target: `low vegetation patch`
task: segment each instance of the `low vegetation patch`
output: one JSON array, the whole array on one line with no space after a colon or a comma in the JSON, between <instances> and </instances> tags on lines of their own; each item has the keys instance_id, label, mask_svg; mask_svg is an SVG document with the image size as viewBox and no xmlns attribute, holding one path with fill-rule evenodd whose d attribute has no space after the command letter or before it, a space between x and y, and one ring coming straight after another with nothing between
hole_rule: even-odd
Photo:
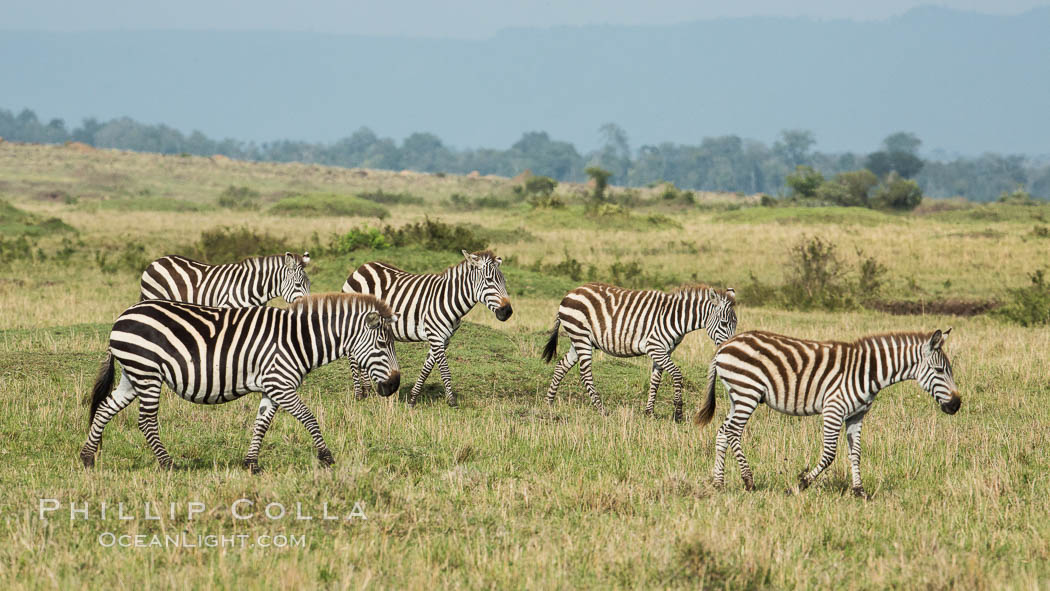
<instances>
[{"instance_id":1,"label":"low vegetation patch","mask_svg":"<svg viewBox=\"0 0 1050 591\"><path fill-rule=\"evenodd\" d=\"M105 199L98 201L81 201L83 208L122 211L178 212L191 212L208 211L214 207L190 201L150 194L136 196Z\"/></svg>"},{"instance_id":2,"label":"low vegetation patch","mask_svg":"<svg viewBox=\"0 0 1050 591\"><path fill-rule=\"evenodd\" d=\"M489 241L480 230L461 224L448 224L441 221L427 218L423 221L404 225L396 228L389 225L379 228L365 227L353 229L343 234L333 235L326 244L320 244L320 240L315 236L315 246L310 249L319 255L328 254L346 254L359 250L382 250L395 247L418 247L426 249L458 253L462 250L475 251L486 249Z\"/></svg>"},{"instance_id":3,"label":"low vegetation patch","mask_svg":"<svg viewBox=\"0 0 1050 591\"><path fill-rule=\"evenodd\" d=\"M218 199L218 205L223 208L239 210L254 210L259 208L260 192L245 186L236 186L230 185L221 193Z\"/></svg>"},{"instance_id":4,"label":"low vegetation patch","mask_svg":"<svg viewBox=\"0 0 1050 591\"><path fill-rule=\"evenodd\" d=\"M375 203L391 205L423 205L425 201L422 197L417 196L407 193L390 193L380 190L372 192L357 193L357 196L361 198Z\"/></svg>"},{"instance_id":5,"label":"low vegetation patch","mask_svg":"<svg viewBox=\"0 0 1050 591\"><path fill-rule=\"evenodd\" d=\"M288 196L282 199L269 208L270 213L289 216L339 216L372 217L383 219L389 216L389 211L383 206L368 200L350 195L343 195L327 193Z\"/></svg>"},{"instance_id":6,"label":"low vegetation patch","mask_svg":"<svg viewBox=\"0 0 1050 591\"><path fill-rule=\"evenodd\" d=\"M279 254L289 251L300 252L283 239L246 227L217 227L203 232L200 239L192 245L180 249L178 253L212 264L222 264L236 262L249 257Z\"/></svg>"},{"instance_id":7,"label":"low vegetation patch","mask_svg":"<svg viewBox=\"0 0 1050 591\"><path fill-rule=\"evenodd\" d=\"M36 237L50 235L58 233L74 233L77 231L57 217L47 218L19 209L7 201L0 199L0 236L31 236Z\"/></svg>"},{"instance_id":8,"label":"low vegetation patch","mask_svg":"<svg viewBox=\"0 0 1050 591\"><path fill-rule=\"evenodd\" d=\"M1030 284L1025 287L1008 290L1008 294L1002 306L993 311L993 315L1005 321L1027 327L1038 326L1044 326L1050 323L1050 285L1047 281L1043 270L1038 270L1029 275Z\"/></svg>"},{"instance_id":9,"label":"low vegetation patch","mask_svg":"<svg viewBox=\"0 0 1050 591\"><path fill-rule=\"evenodd\" d=\"M883 284L886 268L873 258L857 251L857 259L852 265L841 257L835 244L819 237L801 240L790 251L785 262L785 275L782 283L778 285L765 283L752 275L751 284L741 291L742 301L748 305L765 306L770 305L789 309L808 310L814 309L835 310L860 308L877 297Z\"/></svg>"}]
</instances>

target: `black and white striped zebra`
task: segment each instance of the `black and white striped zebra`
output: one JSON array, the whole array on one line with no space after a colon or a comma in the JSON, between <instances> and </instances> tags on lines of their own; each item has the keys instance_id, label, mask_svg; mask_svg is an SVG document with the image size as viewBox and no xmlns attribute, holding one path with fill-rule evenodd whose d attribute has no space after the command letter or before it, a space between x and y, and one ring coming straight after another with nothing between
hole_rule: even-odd
<instances>
[{"instance_id":1,"label":"black and white striped zebra","mask_svg":"<svg viewBox=\"0 0 1050 591\"><path fill-rule=\"evenodd\" d=\"M386 301L400 318L391 326L397 341L429 343L429 350L420 374L411 391L408 404L413 406L434 365L438 366L443 383L447 402L451 407L456 405L446 353L448 343L460 325L462 319L479 301L488 307L500 321L507 321L513 311L507 292L505 279L500 267L502 260L490 251L470 253L463 250L465 260L437 274L412 274L387 263L372 262L361 265L347 279L342 289L346 292L371 294ZM360 399L366 395L367 384L362 380L356 363L351 359L352 371L356 396Z\"/></svg>"},{"instance_id":2,"label":"black and white striped zebra","mask_svg":"<svg viewBox=\"0 0 1050 591\"><path fill-rule=\"evenodd\" d=\"M600 283L588 283L569 292L561 302L551 334L542 355L549 364L557 350L559 327L563 326L572 346L556 365L546 398L548 404L553 403L560 383L568 371L578 362L582 379L595 407L605 415L606 409L594 385L591 369L592 351L594 347L618 357L649 356L652 361L649 394L645 412L652 416L657 392L664 372L671 374L674 385L674 420L682 420L683 375L670 356L687 333L704 328L716 346L732 336L736 331L735 294L733 288L721 291L701 285L683 286L669 293L650 290L630 290Z\"/></svg>"},{"instance_id":3,"label":"black and white striped zebra","mask_svg":"<svg viewBox=\"0 0 1050 591\"><path fill-rule=\"evenodd\" d=\"M286 252L285 254L250 258L234 264L211 265L176 255L162 257L150 263L141 276L140 300L161 299L208 306L227 307L263 306L274 297L282 297L289 303L310 293L310 282L305 269L310 260L308 252L301 255Z\"/></svg>"},{"instance_id":4,"label":"black and white striped zebra","mask_svg":"<svg viewBox=\"0 0 1050 591\"><path fill-rule=\"evenodd\" d=\"M763 402L780 412L799 416L821 414L823 424L823 451L817 467L800 473L800 488L805 490L834 460L840 430L845 426L852 476L852 491L856 496L867 497L860 478L860 435L862 422L880 390L892 384L907 380L916 380L922 389L932 396L946 414L955 414L961 405L950 362L942 348L951 328L943 332L883 334L866 337L851 343L810 341L764 332L748 332L737 335L719 348L711 364L706 401L696 416L696 424L705 425L714 414L716 375L729 391L730 409L717 434L715 467L713 473L715 485L721 487L724 482L725 449L732 447L738 462L746 490L754 489L752 472L741 449L741 435L745 425L757 405Z\"/></svg>"},{"instance_id":5,"label":"black and white striped zebra","mask_svg":"<svg viewBox=\"0 0 1050 591\"><path fill-rule=\"evenodd\" d=\"M386 304L374 297L349 294L327 294L300 298L286 310L272 307L220 308L160 300L146 300L130 307L117 318L111 333L109 348L93 390L89 420L89 436L80 454L85 467L92 467L105 424L137 397L139 401L139 426L161 466L170 468L173 462L159 439L157 413L162 383L190 402L205 404L225 403L251 392L261 392L263 397L244 464L254 472L258 471L258 449L278 407L288 411L306 427L314 441L320 461L329 466L334 460L322 437L316 419L296 392L303 378L310 370L345 356L358 361L380 385L379 393L388 396L398 389L400 377L390 326L396 319ZM115 360L124 368L119 384L113 389Z\"/></svg>"}]
</instances>

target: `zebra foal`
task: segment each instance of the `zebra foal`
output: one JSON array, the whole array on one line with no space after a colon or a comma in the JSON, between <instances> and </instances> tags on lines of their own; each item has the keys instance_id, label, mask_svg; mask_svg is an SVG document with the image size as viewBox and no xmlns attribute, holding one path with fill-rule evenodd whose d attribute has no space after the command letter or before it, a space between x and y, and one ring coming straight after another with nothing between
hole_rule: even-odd
<instances>
[{"instance_id":1,"label":"zebra foal","mask_svg":"<svg viewBox=\"0 0 1050 591\"><path fill-rule=\"evenodd\" d=\"M414 406L425 382L435 364L439 367L448 405L455 407L456 403L446 353L448 343L460 325L462 318L479 302L484 303L500 321L506 321L513 313L501 267L502 259L490 251L469 253L463 250L464 260L438 274L413 274L383 262L371 262L360 266L347 278L342 292L370 294L387 302L399 317L391 326L396 341L429 343L429 350L420 374L411 391L408 404ZM350 360L356 398L365 398L367 385L361 376L356 360Z\"/></svg>"},{"instance_id":2,"label":"zebra foal","mask_svg":"<svg viewBox=\"0 0 1050 591\"><path fill-rule=\"evenodd\" d=\"M150 263L142 274L140 284L140 300L159 299L183 302L207 306L228 307L262 306L275 297L283 297L288 304L310 293L310 282L305 269L310 260L308 252L300 255L287 252L282 255L249 258L234 264L211 265L176 255L162 257Z\"/></svg>"},{"instance_id":3,"label":"zebra foal","mask_svg":"<svg viewBox=\"0 0 1050 591\"><path fill-rule=\"evenodd\" d=\"M758 404L764 402L779 412L799 416L821 414L823 430L823 450L817 467L800 474L800 489L808 487L834 460L840 430L845 426L851 469L853 495L867 498L860 477L860 435L863 420L880 389L905 380L916 380L921 388L932 396L946 414L955 414L961 405L950 362L942 348L951 328L933 333L899 333L868 336L851 343L810 341L764 332L747 332L737 335L719 347L709 369L706 401L694 419L701 427L710 421L714 413L716 377L721 380L729 392L730 408L716 436L716 456L713 476L716 487L724 486L725 454L728 447L732 448L738 462L745 488L754 489L753 475L741 448L741 435L746 423Z\"/></svg>"},{"instance_id":4,"label":"zebra foal","mask_svg":"<svg viewBox=\"0 0 1050 591\"><path fill-rule=\"evenodd\" d=\"M316 419L296 392L304 376L311 370L344 356L357 360L380 384L379 393L386 396L398 390L400 375L389 325L397 319L386 304L372 297L348 294L328 294L300 298L286 310L272 307L218 308L161 300L146 300L130 307L117 318L111 333L109 348L93 390L89 418L89 434L80 454L84 467L93 467L105 425L137 397L139 401L139 426L162 468L172 468L171 458L159 439L157 413L162 384L167 384L178 396L199 404L222 404L252 392L261 392L263 397L244 464L253 472L259 472L258 455L261 442L278 407L289 412L309 430L321 462L329 466L334 460L322 437ZM115 360L123 367L121 380L113 390Z\"/></svg>"},{"instance_id":5,"label":"zebra foal","mask_svg":"<svg viewBox=\"0 0 1050 591\"><path fill-rule=\"evenodd\" d=\"M568 371L578 362L580 374L594 406L604 415L606 410L594 385L591 364L593 346L616 357L649 356L652 361L649 394L645 412L652 416L657 392L664 372L671 374L674 385L674 419L679 422L682 418L683 375L670 356L687 333L704 328L717 346L734 335L736 328L735 293L732 288L721 291L702 285L690 285L679 287L671 292L628 290L600 283L588 283L569 292L561 301L554 326L543 353L546 363L551 362L557 350L559 327L563 327L571 342L571 347L556 365L546 398L548 404L553 403L560 383Z\"/></svg>"}]
</instances>

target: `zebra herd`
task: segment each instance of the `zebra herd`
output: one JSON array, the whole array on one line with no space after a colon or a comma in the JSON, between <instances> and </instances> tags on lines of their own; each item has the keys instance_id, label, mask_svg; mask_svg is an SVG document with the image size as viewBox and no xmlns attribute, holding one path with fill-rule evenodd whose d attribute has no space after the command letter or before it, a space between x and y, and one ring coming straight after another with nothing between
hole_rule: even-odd
<instances>
[{"instance_id":1,"label":"zebra herd","mask_svg":"<svg viewBox=\"0 0 1050 591\"><path fill-rule=\"evenodd\" d=\"M190 402L219 405L255 391L262 395L244 465L258 473L260 444L278 408L285 409L309 431L322 464L334 463L313 414L296 393L306 373L342 357L349 359L356 398L364 398L374 381L381 396L389 396L400 388L400 371L393 342L428 342L429 351L407 401L412 407L435 364L439 369L448 405L457 406L445 350L465 315L480 302L504 322L513 312L501 266L502 259L490 251L463 252L464 260L437 274L413 274L381 261L364 264L349 274L341 293L310 295L309 253L251 258L236 264L212 266L179 256L166 256L151 263L141 276L140 302L126 309L113 324L108 351L91 394L88 438L80 453L84 467L93 467L106 423L138 397L139 426L161 466L172 467L172 460L158 437L157 410L162 383ZM834 460L839 433L845 425L854 494L866 498L859 472L861 423L880 389L903 380L914 380L950 415L962 404L943 345L951 329L930 334L904 333L869 336L851 343L810 341L759 331L738 334L735 291L688 284L670 292L630 290L592 282L569 292L561 302L542 357L549 363L556 355L560 330L564 330L571 347L555 365L546 399L551 404L566 373L578 363L582 381L597 411L607 413L590 372L594 347L616 357L648 356L653 363L645 413L651 416L664 372L672 376L674 392L674 420L682 420L683 374L670 356L686 334L703 328L717 348L708 373L706 399L694 419L702 427L714 417L716 381L721 380L729 393L730 407L716 437L715 486L723 486L726 449L733 448L746 490L754 487L752 472L741 449L741 434L752 412L763 402L779 412L800 416L820 414L823 422L823 451L818 465L800 475L800 488L806 488ZM264 305L277 296L291 304L286 310ZM117 360L124 370L113 388Z\"/></svg>"}]
</instances>

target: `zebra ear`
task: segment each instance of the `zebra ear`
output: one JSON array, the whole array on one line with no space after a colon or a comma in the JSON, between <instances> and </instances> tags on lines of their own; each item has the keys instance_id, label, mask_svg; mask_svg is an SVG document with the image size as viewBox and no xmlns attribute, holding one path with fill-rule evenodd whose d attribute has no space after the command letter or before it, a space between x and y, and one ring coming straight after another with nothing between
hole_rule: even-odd
<instances>
[{"instance_id":1,"label":"zebra ear","mask_svg":"<svg viewBox=\"0 0 1050 591\"><path fill-rule=\"evenodd\" d=\"M735 292L734 288L727 288L725 292L725 298L727 302L731 304L735 304Z\"/></svg>"},{"instance_id":2,"label":"zebra ear","mask_svg":"<svg viewBox=\"0 0 1050 591\"><path fill-rule=\"evenodd\" d=\"M366 314L364 318L366 327L370 329L375 329L379 327L381 323L381 318L379 314L375 311L371 311Z\"/></svg>"},{"instance_id":3,"label":"zebra ear","mask_svg":"<svg viewBox=\"0 0 1050 591\"><path fill-rule=\"evenodd\" d=\"M310 263L310 257L308 251L304 251L304 253L302 257L302 265L305 266Z\"/></svg>"},{"instance_id":4,"label":"zebra ear","mask_svg":"<svg viewBox=\"0 0 1050 591\"><path fill-rule=\"evenodd\" d=\"M286 267L290 268L295 266L296 262L295 257L291 252L286 252L284 262Z\"/></svg>"},{"instance_id":5,"label":"zebra ear","mask_svg":"<svg viewBox=\"0 0 1050 591\"><path fill-rule=\"evenodd\" d=\"M931 337L928 346L931 351L936 350L940 350L943 345L945 339L944 334L941 330L937 330Z\"/></svg>"},{"instance_id":6,"label":"zebra ear","mask_svg":"<svg viewBox=\"0 0 1050 591\"><path fill-rule=\"evenodd\" d=\"M497 267L499 267L502 263L502 258L500 257L496 257L494 261Z\"/></svg>"},{"instance_id":7,"label":"zebra ear","mask_svg":"<svg viewBox=\"0 0 1050 591\"><path fill-rule=\"evenodd\" d=\"M477 266L479 261L479 257L465 250L461 250L461 251L467 261L471 263L473 266Z\"/></svg>"}]
</instances>

